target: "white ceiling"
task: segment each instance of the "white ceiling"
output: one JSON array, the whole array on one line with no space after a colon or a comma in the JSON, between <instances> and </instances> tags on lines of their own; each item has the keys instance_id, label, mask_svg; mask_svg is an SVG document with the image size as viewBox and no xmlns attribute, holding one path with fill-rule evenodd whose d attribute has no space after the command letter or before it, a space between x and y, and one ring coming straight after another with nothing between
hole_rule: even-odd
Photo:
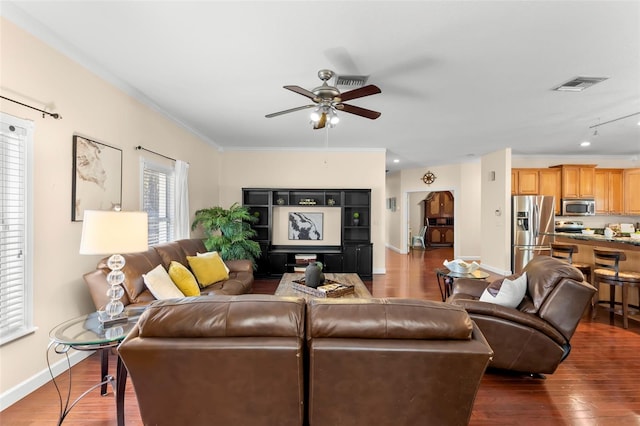
<instances>
[{"instance_id":1,"label":"white ceiling","mask_svg":"<svg viewBox=\"0 0 640 426\"><path fill-rule=\"evenodd\" d=\"M510 146L515 155L586 155L637 158L640 154L640 114L600 126L590 148L580 148L578 143L594 134L592 126L640 112L640 1L344 1L340 2L282 1L2 1L0 13L115 84L158 109L222 150L243 149L332 149L387 149L387 168L392 170L458 163ZM324 67L341 74L369 74L369 83L379 86L383 93L348 102L383 113L374 121L341 112L341 123L330 131L312 130L306 110L267 119L265 114L308 104L308 99L281 87L295 84L310 90L321 83L316 72ZM581 92L557 92L550 89L577 76L608 77L606 81Z\"/></svg>"}]
</instances>

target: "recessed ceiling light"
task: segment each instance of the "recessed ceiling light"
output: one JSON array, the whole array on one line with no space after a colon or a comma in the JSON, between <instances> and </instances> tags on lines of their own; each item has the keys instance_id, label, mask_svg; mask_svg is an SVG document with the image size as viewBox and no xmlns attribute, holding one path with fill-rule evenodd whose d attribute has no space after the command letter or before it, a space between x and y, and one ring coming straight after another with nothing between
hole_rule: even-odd
<instances>
[{"instance_id":1,"label":"recessed ceiling light","mask_svg":"<svg viewBox=\"0 0 640 426\"><path fill-rule=\"evenodd\" d=\"M591 142L587 141L584 141L580 143L580 146L583 147L587 147L591 145Z\"/></svg>"},{"instance_id":2,"label":"recessed ceiling light","mask_svg":"<svg viewBox=\"0 0 640 426\"><path fill-rule=\"evenodd\" d=\"M393 161L394 163L398 163L401 161L398 159L394 159Z\"/></svg>"}]
</instances>

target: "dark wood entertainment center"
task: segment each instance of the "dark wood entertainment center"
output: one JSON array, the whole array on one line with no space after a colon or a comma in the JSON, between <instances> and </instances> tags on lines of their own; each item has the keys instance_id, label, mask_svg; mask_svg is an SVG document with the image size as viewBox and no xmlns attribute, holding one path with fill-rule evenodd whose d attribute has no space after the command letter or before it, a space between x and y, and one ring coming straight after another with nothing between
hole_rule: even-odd
<instances>
[{"instance_id":1,"label":"dark wood entertainment center","mask_svg":"<svg viewBox=\"0 0 640 426\"><path fill-rule=\"evenodd\" d=\"M270 277L278 277L287 272L293 272L296 254L315 254L318 261L323 263L325 273L355 273L364 278L372 278L373 248L371 241L371 189L289 189L267 188L243 188L243 206L247 207L251 214L257 214L259 221L251 226L258 233L254 239L260 244L262 255L257 261L258 269L255 276ZM340 209L340 242L334 245L309 244L301 245L274 244L274 209L293 206ZM359 213L359 223L355 224L352 217L355 212Z\"/></svg>"}]
</instances>

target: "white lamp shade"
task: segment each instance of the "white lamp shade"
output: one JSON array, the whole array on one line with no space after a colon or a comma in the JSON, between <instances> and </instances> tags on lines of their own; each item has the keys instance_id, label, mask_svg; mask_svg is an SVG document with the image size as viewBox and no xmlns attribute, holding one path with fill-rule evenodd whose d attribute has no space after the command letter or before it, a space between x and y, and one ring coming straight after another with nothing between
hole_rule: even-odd
<instances>
[{"instance_id":1,"label":"white lamp shade","mask_svg":"<svg viewBox=\"0 0 640 426\"><path fill-rule=\"evenodd\" d=\"M146 212L103 211L85 210L83 218L83 228L79 254L92 255L121 254L145 251L148 249L148 220Z\"/></svg>"}]
</instances>

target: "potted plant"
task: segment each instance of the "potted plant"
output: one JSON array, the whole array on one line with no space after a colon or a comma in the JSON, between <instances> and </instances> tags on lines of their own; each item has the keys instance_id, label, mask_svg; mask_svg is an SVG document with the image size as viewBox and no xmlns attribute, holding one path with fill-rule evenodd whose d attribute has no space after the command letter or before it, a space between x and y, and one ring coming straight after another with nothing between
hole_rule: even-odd
<instances>
[{"instance_id":1,"label":"potted plant","mask_svg":"<svg viewBox=\"0 0 640 426\"><path fill-rule=\"evenodd\" d=\"M250 214L247 208L234 203L228 210L218 206L196 211L194 220L192 224L192 231L198 227L204 231L206 238L204 243L208 250L218 251L223 260L251 259L256 269L255 260L262 254L259 244L251 239L256 233L249 224L257 222L258 218Z\"/></svg>"},{"instance_id":2,"label":"potted plant","mask_svg":"<svg viewBox=\"0 0 640 426\"><path fill-rule=\"evenodd\" d=\"M359 219L360 215L359 212L354 212L353 215L353 222L354 226L358 226L359 224Z\"/></svg>"}]
</instances>

